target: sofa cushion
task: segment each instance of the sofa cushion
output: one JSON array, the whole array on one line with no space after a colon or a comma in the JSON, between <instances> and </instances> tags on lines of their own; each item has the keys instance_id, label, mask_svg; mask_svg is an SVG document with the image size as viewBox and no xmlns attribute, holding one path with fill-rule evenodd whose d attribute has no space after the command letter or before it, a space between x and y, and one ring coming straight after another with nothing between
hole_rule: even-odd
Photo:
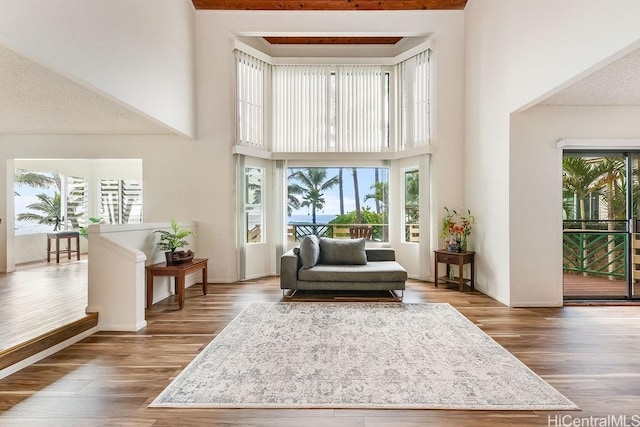
<instances>
[{"instance_id":1,"label":"sofa cushion","mask_svg":"<svg viewBox=\"0 0 640 427\"><path fill-rule=\"evenodd\" d=\"M370 262L366 265L328 265L318 264L312 268L307 270L300 270L298 279L301 281L348 282L398 282L407 280L407 272L400 264L394 261L382 261L378 262Z\"/></svg>"},{"instance_id":2,"label":"sofa cushion","mask_svg":"<svg viewBox=\"0 0 640 427\"><path fill-rule=\"evenodd\" d=\"M302 269L308 269L312 267L317 264L320 254L320 250L319 241L316 235L308 235L303 238L300 244L299 255L302 262Z\"/></svg>"},{"instance_id":3,"label":"sofa cushion","mask_svg":"<svg viewBox=\"0 0 640 427\"><path fill-rule=\"evenodd\" d=\"M320 246L320 257L318 263L328 265L367 265L367 258L365 248L365 238L355 239L340 239L326 238L322 237L319 242Z\"/></svg>"}]
</instances>

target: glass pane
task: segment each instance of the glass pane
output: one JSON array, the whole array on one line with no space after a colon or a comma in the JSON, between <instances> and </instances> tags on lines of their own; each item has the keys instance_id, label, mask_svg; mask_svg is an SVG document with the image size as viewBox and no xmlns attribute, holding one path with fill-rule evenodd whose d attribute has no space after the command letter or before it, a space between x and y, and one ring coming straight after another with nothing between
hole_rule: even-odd
<instances>
[{"instance_id":1,"label":"glass pane","mask_svg":"<svg viewBox=\"0 0 640 427\"><path fill-rule=\"evenodd\" d=\"M626 161L624 155L609 156L576 154L565 155L563 162L563 250L564 294L566 298L589 299L621 298L627 296L627 253L628 243L626 201Z\"/></svg>"},{"instance_id":2,"label":"glass pane","mask_svg":"<svg viewBox=\"0 0 640 427\"><path fill-rule=\"evenodd\" d=\"M419 172L417 168L405 169L404 176L405 219L405 242L419 242Z\"/></svg>"},{"instance_id":3,"label":"glass pane","mask_svg":"<svg viewBox=\"0 0 640 427\"><path fill-rule=\"evenodd\" d=\"M372 229L371 241L388 241L388 195L389 169L384 167L375 168L365 167L307 167L305 168L288 168L287 174L288 178L287 210L289 219L287 232L290 241L296 241L307 235L314 234L320 236L336 238L351 238L350 227L366 225Z\"/></svg>"},{"instance_id":4,"label":"glass pane","mask_svg":"<svg viewBox=\"0 0 640 427\"><path fill-rule=\"evenodd\" d=\"M249 167L245 169L246 184L245 195L246 227L247 243L258 243L262 242L263 223L262 210L263 171L263 169Z\"/></svg>"}]
</instances>

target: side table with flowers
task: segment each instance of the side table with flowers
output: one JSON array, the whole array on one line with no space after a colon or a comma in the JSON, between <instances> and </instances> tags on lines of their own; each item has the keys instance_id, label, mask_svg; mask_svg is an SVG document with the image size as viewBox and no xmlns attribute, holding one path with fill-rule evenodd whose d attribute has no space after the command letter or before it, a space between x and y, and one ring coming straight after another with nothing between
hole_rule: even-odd
<instances>
[{"instance_id":1,"label":"side table with flowers","mask_svg":"<svg viewBox=\"0 0 640 427\"><path fill-rule=\"evenodd\" d=\"M456 209L450 209L445 206L444 208L445 214L442 218L440 232L440 237L446 239L447 247L447 251L452 252L462 252L467 250L467 239L471 232L473 223L475 225L475 218L468 209L466 214L459 213Z\"/></svg>"}]
</instances>

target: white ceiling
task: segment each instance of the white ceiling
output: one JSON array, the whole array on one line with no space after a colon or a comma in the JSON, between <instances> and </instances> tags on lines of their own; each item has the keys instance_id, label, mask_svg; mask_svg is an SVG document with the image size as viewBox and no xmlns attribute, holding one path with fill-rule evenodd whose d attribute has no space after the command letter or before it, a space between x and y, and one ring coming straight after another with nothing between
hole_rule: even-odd
<instances>
[{"instance_id":1,"label":"white ceiling","mask_svg":"<svg viewBox=\"0 0 640 427\"><path fill-rule=\"evenodd\" d=\"M541 102L539 105L566 106L640 106L640 49L638 49L617 60L616 60L572 85Z\"/></svg>"},{"instance_id":2,"label":"white ceiling","mask_svg":"<svg viewBox=\"0 0 640 427\"><path fill-rule=\"evenodd\" d=\"M118 104L111 100L4 47L0 45L0 134L170 134L170 130L143 116Z\"/></svg>"}]
</instances>

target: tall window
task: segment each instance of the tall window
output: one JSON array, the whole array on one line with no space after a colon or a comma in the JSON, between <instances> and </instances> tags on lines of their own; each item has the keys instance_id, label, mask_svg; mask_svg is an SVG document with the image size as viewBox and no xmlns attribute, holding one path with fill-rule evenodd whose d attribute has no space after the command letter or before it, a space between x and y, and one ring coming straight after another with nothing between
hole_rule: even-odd
<instances>
[{"instance_id":1,"label":"tall window","mask_svg":"<svg viewBox=\"0 0 640 427\"><path fill-rule=\"evenodd\" d=\"M401 106L400 112L401 116L401 149L408 149L428 144L430 140L430 84L429 51L427 50L399 64L396 71L399 75Z\"/></svg>"},{"instance_id":2,"label":"tall window","mask_svg":"<svg viewBox=\"0 0 640 427\"><path fill-rule=\"evenodd\" d=\"M100 181L100 217L103 222L109 224L130 224L142 222L142 182L134 180L122 180L106 179Z\"/></svg>"},{"instance_id":3,"label":"tall window","mask_svg":"<svg viewBox=\"0 0 640 427\"><path fill-rule=\"evenodd\" d=\"M77 229L87 225L87 201L86 197L87 191L87 184L85 179L80 177L67 177L66 217L65 222L67 229Z\"/></svg>"},{"instance_id":4,"label":"tall window","mask_svg":"<svg viewBox=\"0 0 640 427\"><path fill-rule=\"evenodd\" d=\"M252 56L240 51L236 51L236 68L237 76L236 83L237 121L236 138L239 143L252 145L260 147L264 147L265 143L265 111L264 107L265 103L265 80L268 73L269 65Z\"/></svg>"},{"instance_id":5,"label":"tall window","mask_svg":"<svg viewBox=\"0 0 640 427\"><path fill-rule=\"evenodd\" d=\"M245 220L247 243L261 243L263 240L263 195L264 169L260 168L248 167L245 170L246 183L245 196Z\"/></svg>"},{"instance_id":6,"label":"tall window","mask_svg":"<svg viewBox=\"0 0 640 427\"><path fill-rule=\"evenodd\" d=\"M404 217L405 237L405 242L410 242L415 243L419 242L419 171L417 167L404 169L404 195L405 213Z\"/></svg>"}]
</instances>

